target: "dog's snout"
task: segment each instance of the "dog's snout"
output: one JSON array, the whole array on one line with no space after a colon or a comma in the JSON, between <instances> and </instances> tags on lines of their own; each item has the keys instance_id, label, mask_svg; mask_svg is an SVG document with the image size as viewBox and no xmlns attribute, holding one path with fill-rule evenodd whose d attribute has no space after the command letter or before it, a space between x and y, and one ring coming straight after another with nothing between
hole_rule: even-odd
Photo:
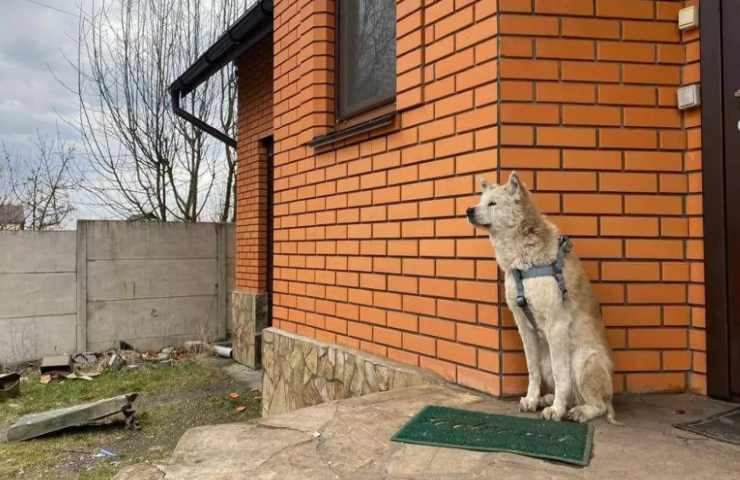
<instances>
[{"instance_id":1,"label":"dog's snout","mask_svg":"<svg viewBox=\"0 0 740 480\"><path fill-rule=\"evenodd\" d=\"M471 207L466 210L467 217L472 218L474 215L475 211L475 207Z\"/></svg>"}]
</instances>

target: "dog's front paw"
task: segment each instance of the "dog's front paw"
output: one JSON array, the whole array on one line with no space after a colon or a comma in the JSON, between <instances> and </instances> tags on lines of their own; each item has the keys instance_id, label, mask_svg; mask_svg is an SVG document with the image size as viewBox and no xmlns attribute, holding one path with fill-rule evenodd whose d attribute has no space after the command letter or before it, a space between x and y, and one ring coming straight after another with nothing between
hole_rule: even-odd
<instances>
[{"instance_id":1,"label":"dog's front paw","mask_svg":"<svg viewBox=\"0 0 740 480\"><path fill-rule=\"evenodd\" d=\"M553 407L555 406L550 406L545 408L542 412L542 417L547 420L560 421L563 417L565 413L564 409Z\"/></svg>"},{"instance_id":2,"label":"dog's front paw","mask_svg":"<svg viewBox=\"0 0 740 480\"><path fill-rule=\"evenodd\" d=\"M520 397L519 412L536 412L539 404L539 399L535 398L525 397Z\"/></svg>"},{"instance_id":3,"label":"dog's front paw","mask_svg":"<svg viewBox=\"0 0 740 480\"><path fill-rule=\"evenodd\" d=\"M583 406L577 406L570 409L567 415L568 419L576 422L583 423L588 422L589 418L588 419L584 410Z\"/></svg>"},{"instance_id":4,"label":"dog's front paw","mask_svg":"<svg viewBox=\"0 0 740 480\"><path fill-rule=\"evenodd\" d=\"M571 408L567 414L567 418L573 421L581 423L585 423L591 420L597 414L597 410L590 407L586 405L582 405Z\"/></svg>"}]
</instances>

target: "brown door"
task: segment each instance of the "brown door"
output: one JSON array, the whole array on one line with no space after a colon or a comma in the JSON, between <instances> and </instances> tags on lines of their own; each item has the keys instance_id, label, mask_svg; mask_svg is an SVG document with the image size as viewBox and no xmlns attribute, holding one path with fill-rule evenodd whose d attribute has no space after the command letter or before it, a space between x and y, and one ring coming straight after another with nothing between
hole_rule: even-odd
<instances>
[{"instance_id":1,"label":"brown door","mask_svg":"<svg viewBox=\"0 0 740 480\"><path fill-rule=\"evenodd\" d=\"M740 0L721 0L720 2L701 2L702 42L702 119L704 191L707 325L707 350L708 390L711 395L722 398L740 400L740 24Z\"/></svg>"},{"instance_id":2,"label":"brown door","mask_svg":"<svg viewBox=\"0 0 740 480\"><path fill-rule=\"evenodd\" d=\"M727 226L728 246L729 336L729 358L730 392L733 397L740 397L740 23L740 0L724 0L722 13L723 29L723 77L724 125L725 139L724 146Z\"/></svg>"}]
</instances>

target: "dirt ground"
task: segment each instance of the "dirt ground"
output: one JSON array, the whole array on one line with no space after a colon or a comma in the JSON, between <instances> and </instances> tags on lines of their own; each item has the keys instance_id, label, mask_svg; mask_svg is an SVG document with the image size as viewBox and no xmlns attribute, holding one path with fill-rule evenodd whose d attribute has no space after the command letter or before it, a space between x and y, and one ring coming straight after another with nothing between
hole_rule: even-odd
<instances>
[{"instance_id":1,"label":"dirt ground","mask_svg":"<svg viewBox=\"0 0 740 480\"><path fill-rule=\"evenodd\" d=\"M22 415L106 398L129 392L140 392L134 407L140 415L141 431L131 431L124 428L123 421L117 419L98 426L82 427L20 443L0 443L0 479L24 479L87 480L110 479L124 466L136 463L157 463L168 459L180 437L189 428L204 425L245 422L260 415L260 392L253 391L245 384L235 382L222 371L231 361L209 357L185 360L172 366L154 366L116 372L108 372L90 382L82 380L67 380L62 383L40 384L37 375L31 375L21 386L22 396L0 404L0 433ZM100 448L115 453L116 457L100 457ZM230 399L229 393L238 393L240 398ZM236 411L239 406L247 407L241 412Z\"/></svg>"}]
</instances>

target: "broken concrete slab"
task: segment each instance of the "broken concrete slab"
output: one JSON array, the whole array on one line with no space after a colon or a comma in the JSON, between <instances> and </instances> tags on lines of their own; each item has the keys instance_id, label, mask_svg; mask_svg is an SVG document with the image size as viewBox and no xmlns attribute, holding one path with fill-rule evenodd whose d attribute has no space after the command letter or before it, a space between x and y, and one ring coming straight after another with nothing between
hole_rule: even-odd
<instances>
[{"instance_id":1,"label":"broken concrete slab","mask_svg":"<svg viewBox=\"0 0 740 480\"><path fill-rule=\"evenodd\" d=\"M54 372L72 373L72 360L70 355L57 355L55 356L47 356L42 359L40 367L40 372L43 374Z\"/></svg>"},{"instance_id":2,"label":"broken concrete slab","mask_svg":"<svg viewBox=\"0 0 740 480\"><path fill-rule=\"evenodd\" d=\"M8 442L23 441L72 427L86 425L117 414L123 414L127 420L127 425L135 425L135 419L133 403L139 394L131 393L90 403L28 415L24 416L8 429L5 436Z\"/></svg>"}]
</instances>

